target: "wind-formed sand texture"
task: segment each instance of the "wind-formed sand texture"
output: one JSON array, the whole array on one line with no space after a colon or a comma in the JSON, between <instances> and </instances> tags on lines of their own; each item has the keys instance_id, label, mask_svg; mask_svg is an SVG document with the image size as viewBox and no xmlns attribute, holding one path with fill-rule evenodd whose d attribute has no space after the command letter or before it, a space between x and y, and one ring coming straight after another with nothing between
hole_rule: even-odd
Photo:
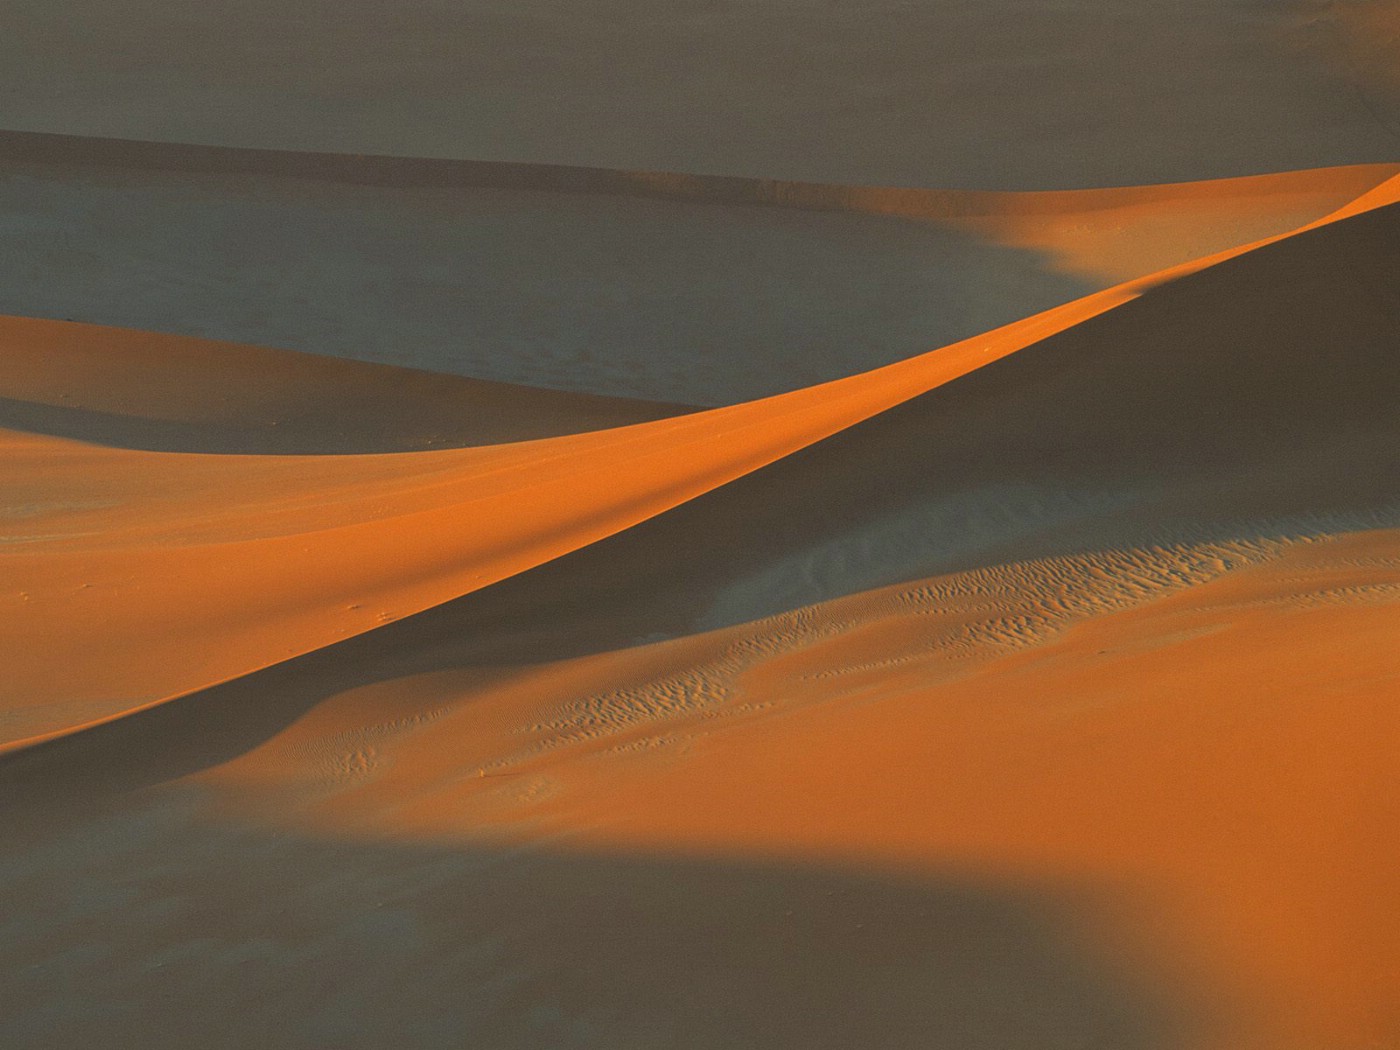
<instances>
[{"instance_id":1,"label":"wind-formed sand texture","mask_svg":"<svg viewBox=\"0 0 1400 1050\"><path fill-rule=\"evenodd\" d=\"M828 4L665 5L646 18L619 2L591 12L412 4L380 25L381 64L368 63L359 4L286 25L287 50L320 25L329 66L284 67L212 117L158 85L217 92L269 59L271 7L245 1L223 18L142 0L97 53L39 4L11 12L59 58L0 76L62 77L67 93L19 92L0 154L0 1048L918 1048L932 1050L1374 1050L1400 1043L1400 178L1387 59L1394 4L1152 5L908 4L851 14ZM996 93L981 108L853 130L887 93L967 95L993 68L967 45L1002 31ZM1151 30L1196 49L1144 64L1119 98L1079 59ZM698 40L729 57L729 77L686 92L647 66ZM1124 134L1103 111L1194 73L1199 94L1157 98L1158 132ZM781 24L820 53L829 83L750 54ZM493 83L474 112L402 114L413 90ZM522 87L511 48L573 34L578 46ZM253 58L202 63L176 45L215 24ZM702 103L748 114L717 147L717 123L661 134ZM599 56L625 26L633 84L604 77ZM526 121L556 83L592 85L541 124ZM585 141L579 117L615 105L633 130L610 125ZM782 113L811 116L786 139L745 134ZM482 116L507 97L524 123L516 140ZM944 26L933 57L888 42ZM494 71L454 66L462 48L499 55ZM1101 39L1079 27L1099 7L1115 9ZM77 23L108 26L112 13L74 2ZM831 119L842 84L860 104ZM1213 106L1221 126L1184 125Z\"/></svg>"}]
</instances>

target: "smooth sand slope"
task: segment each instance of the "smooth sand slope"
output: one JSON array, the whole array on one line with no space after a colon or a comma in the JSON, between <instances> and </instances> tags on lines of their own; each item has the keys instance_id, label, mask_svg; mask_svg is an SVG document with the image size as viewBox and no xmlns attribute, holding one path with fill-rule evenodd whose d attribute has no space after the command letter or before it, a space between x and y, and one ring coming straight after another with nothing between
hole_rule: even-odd
<instances>
[{"instance_id":1,"label":"smooth sand slope","mask_svg":"<svg viewBox=\"0 0 1400 1050\"><path fill-rule=\"evenodd\" d=\"M740 3L687 0L520 0L507 7L487 0L402 0L388 13L376 2L242 0L198 9L178 0L71 0L60 8L44 0L9 0L0 52L0 89L7 128L263 147L584 164L872 184L1011 189L1155 183L1391 159L1400 133L1400 96L1394 87L1393 0L1177 0L918 0L756 0Z\"/></svg>"},{"instance_id":2,"label":"smooth sand slope","mask_svg":"<svg viewBox=\"0 0 1400 1050\"><path fill-rule=\"evenodd\" d=\"M1083 192L982 193L816 184L613 170L224 149L0 133L0 313L59 318L287 348L537 386L693 404L724 404L778 393L891 363L1150 273L1320 218L1396 172L1394 165L1308 171L1203 183Z\"/></svg>"},{"instance_id":3,"label":"smooth sand slope","mask_svg":"<svg viewBox=\"0 0 1400 1050\"><path fill-rule=\"evenodd\" d=\"M496 444L616 427L685 413L686 407L553 391L294 352L114 328L19 317L0 317L5 369L0 381L0 424L6 428L108 446L166 452L261 454L336 454L416 451L435 447Z\"/></svg>"},{"instance_id":4,"label":"smooth sand slope","mask_svg":"<svg viewBox=\"0 0 1400 1050\"><path fill-rule=\"evenodd\" d=\"M7 743L13 747L118 712L137 708L285 659L470 592L622 530L915 396L1108 311L1173 275L1166 273L1091 296L1002 329L873 372L759 401L627 427L523 443L386 457L181 456L74 445L16 433L9 441L15 523L3 554L17 629L6 638L11 668L3 707L12 713ZM1287 413L1287 399L1303 387L1277 371L1254 382L1272 393L1273 423L1303 433ZM1274 438L1263 428L1244 435L1225 463L1247 470ZM1370 415L1349 410L1325 440L1345 441ZM1208 418L1186 405L1175 427L1189 439ZM1393 180L1348 209L1381 207L1395 194ZM1234 250L1179 269L1179 277L1246 250ZM1114 400L1119 415L1136 411L1130 399ZM1346 221L1366 230L1365 212ZM1159 484L1178 472L1166 465ZM1299 454L1320 458L1326 446Z\"/></svg>"},{"instance_id":5,"label":"smooth sand slope","mask_svg":"<svg viewBox=\"0 0 1400 1050\"><path fill-rule=\"evenodd\" d=\"M1395 525L1400 374L1394 259L1400 189L1392 179L1306 230L1210 256L870 373L737 406L572 434L584 413L667 410L515 391L522 407L555 414L557 436L519 443L371 455L208 455L84 444L33 424L6 432L11 529L3 555L9 739L57 735L0 763L7 952L1 1034L15 1046L347 1045L832 1046L1359 1049L1395 1041L1394 782L1400 581ZM303 434L315 436L319 384L360 391L360 366L325 361L238 388L227 416L193 382L207 344L12 321L16 346L31 346L28 406L64 393L38 363L74 361L98 345L190 362L179 440L208 440L200 421L233 426L296 392ZM180 699L65 737L82 723L182 693ZM421 440L406 414L385 417L385 441Z\"/></svg>"},{"instance_id":6,"label":"smooth sand slope","mask_svg":"<svg viewBox=\"0 0 1400 1050\"><path fill-rule=\"evenodd\" d=\"M630 526L1022 346L1027 340L1118 302L1107 296L1019 325L1000 340L961 344L873 373L756 402L614 430L529 442L399 456L225 456L213 458L107 449L11 433L7 448L15 522L4 552L9 604L18 626L5 640L11 669L4 707L47 721L57 715L54 703L134 708L293 656L488 585ZM12 745L50 730L11 732Z\"/></svg>"}]
</instances>

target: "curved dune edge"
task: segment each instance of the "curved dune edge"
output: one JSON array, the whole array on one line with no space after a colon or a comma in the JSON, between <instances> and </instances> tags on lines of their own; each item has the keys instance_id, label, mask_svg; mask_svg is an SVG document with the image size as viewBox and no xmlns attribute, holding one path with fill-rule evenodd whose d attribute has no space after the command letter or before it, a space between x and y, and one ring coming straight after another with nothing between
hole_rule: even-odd
<instances>
[{"instance_id":1,"label":"curved dune edge","mask_svg":"<svg viewBox=\"0 0 1400 1050\"><path fill-rule=\"evenodd\" d=\"M533 166L447 164L439 187L414 187L414 161L391 158L382 185L352 185L358 158L331 157L325 180L302 154L261 154L64 139L72 162L26 163L25 148L0 149L0 222L14 224L14 250L0 282L13 282L10 312L312 351L531 385L714 406L762 397L863 371L983 332L1084 295L1314 221L1355 198L1398 169L1378 164L1199 182L1102 190L995 193L715 180L704 176L566 170L553 191L531 190ZM284 367L230 345L205 364L211 380L201 388L190 353L162 362L149 387L130 381L155 360L114 336L112 350L132 356L132 371L113 384L112 368L68 369L62 382L84 385L94 412L72 413L62 385L36 398L56 408L0 405L0 424L150 450L249 452L383 451L480 443L450 415L457 386L417 384L405 393L423 404L423 420L352 382L350 398L373 405L371 412L338 411L343 385L297 364L297 383L235 411L217 400L216 382L229 383L245 401L250 371ZM501 426L482 441L511 440L510 391L464 401L473 412L499 412ZM176 371L186 376L177 399L200 402L174 422L153 395ZM272 415L283 397L300 411L297 419ZM600 414L592 430L636 420ZM335 389L317 406L311 384ZM586 193L599 178L612 197ZM203 161L182 166L179 158L192 149ZM352 183L334 181L338 163ZM384 435L394 416L405 426Z\"/></svg>"},{"instance_id":2,"label":"curved dune edge","mask_svg":"<svg viewBox=\"0 0 1400 1050\"><path fill-rule=\"evenodd\" d=\"M535 163L273 150L20 131L0 130L0 161L16 164L76 166L85 169L119 168L185 174L278 176L393 187L508 189L879 214L916 219L984 218L999 215L1061 214L1181 199L1199 200L1316 193L1359 194L1400 172L1400 164L1367 164L1128 187L1025 191L994 191L875 186Z\"/></svg>"},{"instance_id":3,"label":"curved dune edge","mask_svg":"<svg viewBox=\"0 0 1400 1050\"><path fill-rule=\"evenodd\" d=\"M1290 236L1283 234L1224 251L1091 296L988 333L875 371L756 402L613 430L519 444L392 457L220 457L216 459L63 447L66 464L80 491L94 469L121 480L127 499L169 490L180 472L199 474L205 495L146 513L125 506L84 535L39 534L3 557L25 608L6 644L12 699L40 709L79 697L86 702L143 698L101 715L11 739L0 751L17 751L100 724L314 649L472 591L613 534L918 395L1132 299L1143 291ZM1400 180L1393 179L1299 232L1400 200ZM40 447L31 461L39 472L53 471L49 453Z\"/></svg>"},{"instance_id":4,"label":"curved dune edge","mask_svg":"<svg viewBox=\"0 0 1400 1050\"><path fill-rule=\"evenodd\" d=\"M1390 842L1380 810L1357 803L1389 782L1389 692L1398 667L1384 640L1393 632L1400 588L1395 529L1288 540L1214 543L1030 561L907 582L747 624L618 652L518 663L498 677L459 651L414 675L383 659L330 687L320 672L237 682L212 703L216 713L149 723L76 752L79 769L150 768L133 743L153 739L179 758L154 778L188 773L215 794L218 816L289 829L319 841L417 843L540 842L576 854L755 858L906 873L972 872L998 884L1052 880L1123 887L1133 902L1115 921L1134 945L1132 970L1190 1003L1200 993L1279 1047L1382 1045L1390 948L1374 930L1389 922L1381 844ZM217 749L205 731L267 697L283 707L310 679L322 678L317 703L268 739ZM1239 1048L1240 1042L1203 1040L1179 1045ZM1376 921L1370 930L1348 925L1361 914Z\"/></svg>"},{"instance_id":5,"label":"curved dune edge","mask_svg":"<svg viewBox=\"0 0 1400 1050\"><path fill-rule=\"evenodd\" d=\"M688 406L551 390L294 351L100 325L0 315L4 370L0 377L0 427L150 451L294 454L403 452L457 446L499 444L623 426L692 411Z\"/></svg>"},{"instance_id":6,"label":"curved dune edge","mask_svg":"<svg viewBox=\"0 0 1400 1050\"><path fill-rule=\"evenodd\" d=\"M102 173L310 180L392 190L472 190L606 196L643 201L844 213L932 225L1045 256L1051 268L1102 288L1271 235L1287 232L1329 213L1400 173L1397 164L1365 164L1153 185L1026 191L992 191L804 182L718 175L526 163L266 150L0 130L0 163L68 178L101 177Z\"/></svg>"}]
</instances>

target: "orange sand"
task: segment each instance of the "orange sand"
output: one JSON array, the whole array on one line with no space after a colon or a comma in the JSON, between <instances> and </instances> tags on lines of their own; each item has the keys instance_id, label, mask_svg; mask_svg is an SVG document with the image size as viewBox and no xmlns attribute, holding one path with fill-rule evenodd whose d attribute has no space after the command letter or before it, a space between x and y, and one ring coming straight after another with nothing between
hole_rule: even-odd
<instances>
[{"instance_id":1,"label":"orange sand","mask_svg":"<svg viewBox=\"0 0 1400 1050\"><path fill-rule=\"evenodd\" d=\"M3 431L6 536L0 549L0 725L8 757L0 772L21 847L87 819L85 804L136 821L198 790L205 824L401 849L552 849L566 856L653 855L876 871L895 878L1094 888L1074 913L1078 939L1170 1000L1186 1020L1154 1044L1265 1050L1361 1050L1399 1040L1394 867L1400 560L1384 492L1362 507L1336 464L1394 454L1393 353L1349 340L1387 330L1394 292L1375 285L1362 321L1318 300L1309 350L1334 357L1311 392L1286 385L1299 371L1252 342L1232 295L1370 284L1396 240L1400 181L1391 169L1340 169L1223 187L1110 192L1092 209L1114 217L1089 229L1051 193L1016 210L959 219L986 234L1053 253L1067 269L1133 278L1055 309L882 369L753 402L700 412L534 391L113 330L14 320L0 328L9 368L0 395L54 414L48 425ZM1209 486L1210 455L1140 482L1159 510L1190 518L1242 484L1295 486L1300 509L1336 514L1300 525L1281 519L1156 545L1112 538L1121 521L1103 517L1104 538L1052 555L987 557L966 569L669 640L492 657L490 630L522 632L504 619L473 637L413 616L494 584L526 586L544 563L600 549L588 573L624 591L631 571L625 531L716 490L927 393L1037 354L1055 383L1093 383L1083 363L1127 352L1103 341L1111 319L1219 331L1213 352L1264 355L1232 421L1181 416L1176 425L1213 427L1258 460L1214 465L1224 484ZM1174 423L1150 391L1101 420L1104 462L1142 463L1110 438L1139 415ZM1033 389L1018 402L968 405L1011 431L1049 409L1078 420L1075 399L1037 404ZM1054 446L1048 426L1041 470L1047 478L1093 473L1082 448ZM794 544L823 515L820 478L790 512ZM1304 452L1255 446L1293 405ZM233 853L212 849L197 878L224 888ZM586 638L602 608L571 610L563 633ZM445 924L463 904L454 898L421 905ZM212 937L236 937L237 919L221 918ZM353 421L374 415L373 448ZM425 670L404 653L441 653ZM1170 320L1182 301L1205 315ZM1224 215L1240 242L1219 244ZM710 931L721 947L744 930Z\"/></svg>"}]
</instances>

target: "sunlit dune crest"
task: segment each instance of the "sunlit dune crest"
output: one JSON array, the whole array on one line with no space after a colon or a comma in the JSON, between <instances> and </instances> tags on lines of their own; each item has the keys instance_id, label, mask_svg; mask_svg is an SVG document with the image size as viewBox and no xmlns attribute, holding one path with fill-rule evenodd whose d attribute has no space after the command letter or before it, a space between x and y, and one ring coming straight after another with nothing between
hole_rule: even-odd
<instances>
[{"instance_id":1,"label":"sunlit dune crest","mask_svg":"<svg viewBox=\"0 0 1400 1050\"><path fill-rule=\"evenodd\" d=\"M5 552L15 589L8 601L27 607L8 643L14 653L8 706L46 713L54 691L87 709L97 702L130 709L273 663L474 590L620 530L846 427L1103 312L1140 293L1129 283L987 334L871 373L756 402L614 430L515 444L420 454L409 460L231 457L207 461L21 440L13 453L20 493L34 489ZM1237 255L1242 247L1144 280L1143 288ZM64 675L55 679L52 662L65 645L80 646L85 659L60 660ZM42 739L61 725L11 733L11 740ZM1365 205L1379 207L1396 191L1383 187ZM203 596L212 589L224 597L212 606Z\"/></svg>"},{"instance_id":2,"label":"sunlit dune crest","mask_svg":"<svg viewBox=\"0 0 1400 1050\"><path fill-rule=\"evenodd\" d=\"M844 185L532 164L313 154L0 133L0 225L9 227L0 265L6 312L263 345L519 384L710 407L753 399L864 371L982 333L1114 285L1313 221L1395 174L1395 166L1373 165L1139 188L1003 193ZM449 396L444 384L415 396L426 412ZM375 411L362 426L371 432L385 412ZM380 448L367 433L358 451ZM507 413L513 399L492 398Z\"/></svg>"},{"instance_id":3,"label":"sunlit dune crest","mask_svg":"<svg viewBox=\"0 0 1400 1050\"><path fill-rule=\"evenodd\" d=\"M1095 1050L1363 1050L1400 1040L1394 781L1400 718L1400 167L1377 165L1136 188L1010 194L877 188L488 164L472 178L576 180L546 192L884 216L1031 253L1087 293L1012 317L996 328L878 367L718 408L532 387L185 336L22 317L0 318L0 753L7 893L23 902L0 991L29 997L10 1030L22 1046L115 1033L121 1045L182 1046L151 1003L173 1002L203 1039L261 1030L267 1046L358 1045L362 1038L490 1045L1083 1047ZM128 157L230 158L136 146ZM83 953L85 922L99 929L103 951Z\"/></svg>"}]
</instances>

